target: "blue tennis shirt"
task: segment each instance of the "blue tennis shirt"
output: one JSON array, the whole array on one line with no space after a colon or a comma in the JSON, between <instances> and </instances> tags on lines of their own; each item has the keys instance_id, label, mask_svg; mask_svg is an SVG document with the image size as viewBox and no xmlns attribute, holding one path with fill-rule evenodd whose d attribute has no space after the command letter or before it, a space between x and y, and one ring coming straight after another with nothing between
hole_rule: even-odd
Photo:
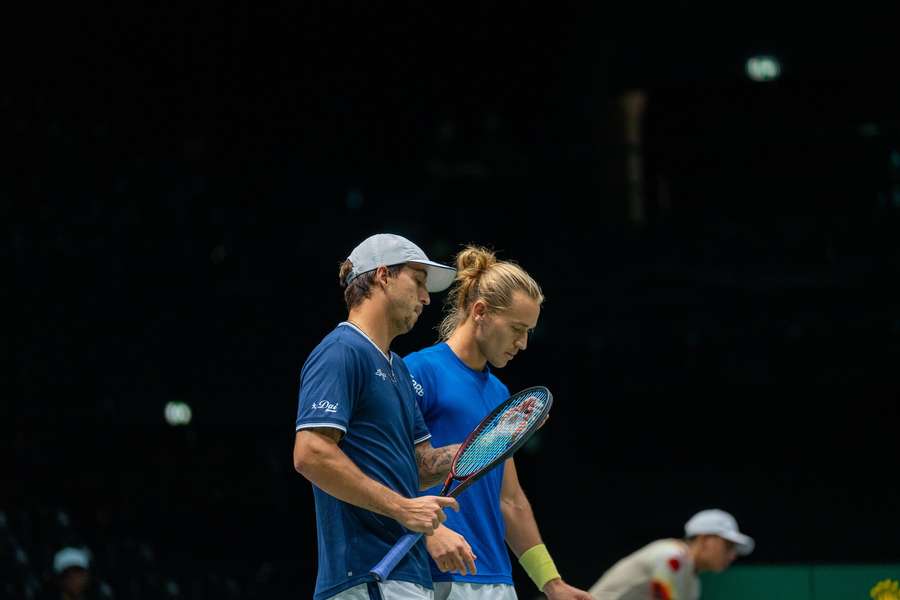
<instances>
[{"instance_id":1,"label":"blue tennis shirt","mask_svg":"<svg viewBox=\"0 0 900 600\"><path fill-rule=\"evenodd\" d=\"M320 342L307 359L301 372L296 429L327 427L338 429L345 433L338 446L366 475L407 497L418 497L418 473L414 446L430 437L417 404L410 374L401 358L392 352L389 358L361 331L345 322L340 324ZM341 501L313 485L317 524L318 566L315 600L325 599L363 582L372 581L369 571L407 530L395 520ZM399 563L389 578L432 587L427 554L423 543L418 543Z\"/></svg>"},{"instance_id":2,"label":"blue tennis shirt","mask_svg":"<svg viewBox=\"0 0 900 600\"><path fill-rule=\"evenodd\" d=\"M508 389L490 371L488 366L480 372L470 368L457 357L446 343L441 342L403 358L413 376L417 400L428 428L432 435L432 446L437 447L462 442L488 413L509 397ZM472 583L498 583L513 584L511 564L505 542L505 528L500 506L500 495L504 468L501 464L465 490L459 499L460 513L446 509L447 518L445 525L465 537L477 558L476 562L477 574L463 576L457 573L442 573L429 557L433 581L456 581ZM421 493L435 495L441 490L439 486Z\"/></svg>"}]
</instances>

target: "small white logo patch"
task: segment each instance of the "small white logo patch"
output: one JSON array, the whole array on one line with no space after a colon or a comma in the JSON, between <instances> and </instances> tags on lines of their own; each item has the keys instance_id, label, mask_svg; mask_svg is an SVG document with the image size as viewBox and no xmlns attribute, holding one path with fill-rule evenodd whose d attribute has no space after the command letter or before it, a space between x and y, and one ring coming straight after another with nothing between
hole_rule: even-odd
<instances>
[{"instance_id":1,"label":"small white logo patch","mask_svg":"<svg viewBox=\"0 0 900 600\"><path fill-rule=\"evenodd\" d=\"M318 402L313 402L312 407L313 410L323 410L328 413L335 413L338 407L338 403L332 403L322 400Z\"/></svg>"}]
</instances>

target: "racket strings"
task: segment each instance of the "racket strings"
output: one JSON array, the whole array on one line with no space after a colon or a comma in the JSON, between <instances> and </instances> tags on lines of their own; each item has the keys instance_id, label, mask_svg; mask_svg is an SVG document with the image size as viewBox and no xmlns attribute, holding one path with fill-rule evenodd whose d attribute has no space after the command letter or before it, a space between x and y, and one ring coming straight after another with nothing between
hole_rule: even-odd
<instances>
[{"instance_id":1,"label":"racket strings","mask_svg":"<svg viewBox=\"0 0 900 600\"><path fill-rule=\"evenodd\" d=\"M470 442L460 455L455 467L455 477L465 477L486 467L503 455L522 438L538 426L544 414L543 408L548 399L547 393L533 391L512 400L507 408L496 415Z\"/></svg>"}]
</instances>

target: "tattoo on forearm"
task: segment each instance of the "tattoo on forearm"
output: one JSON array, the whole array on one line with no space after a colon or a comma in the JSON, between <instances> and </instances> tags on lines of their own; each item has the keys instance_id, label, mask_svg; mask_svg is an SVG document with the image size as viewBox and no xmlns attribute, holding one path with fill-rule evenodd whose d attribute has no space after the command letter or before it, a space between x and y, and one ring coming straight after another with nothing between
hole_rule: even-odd
<instances>
[{"instance_id":1,"label":"tattoo on forearm","mask_svg":"<svg viewBox=\"0 0 900 600\"><path fill-rule=\"evenodd\" d=\"M456 451L456 446L447 446L439 448L430 448L424 451L420 450L416 451L419 475L421 483L429 486L440 482L444 477L448 471L451 463Z\"/></svg>"}]
</instances>

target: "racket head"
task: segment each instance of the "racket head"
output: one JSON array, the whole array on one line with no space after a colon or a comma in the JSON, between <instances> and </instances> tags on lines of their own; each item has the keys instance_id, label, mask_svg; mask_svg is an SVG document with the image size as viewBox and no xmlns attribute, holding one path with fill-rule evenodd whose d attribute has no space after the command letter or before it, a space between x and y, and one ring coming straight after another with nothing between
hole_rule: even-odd
<instances>
[{"instance_id":1,"label":"racket head","mask_svg":"<svg viewBox=\"0 0 900 600\"><path fill-rule=\"evenodd\" d=\"M553 402L553 397L549 389L543 386L534 386L523 390L509 397L484 418L463 442L454 457L442 494L447 496L447 491L453 479L461 483L448 494L454 497L498 464L513 455L539 428L548 415Z\"/></svg>"}]
</instances>

